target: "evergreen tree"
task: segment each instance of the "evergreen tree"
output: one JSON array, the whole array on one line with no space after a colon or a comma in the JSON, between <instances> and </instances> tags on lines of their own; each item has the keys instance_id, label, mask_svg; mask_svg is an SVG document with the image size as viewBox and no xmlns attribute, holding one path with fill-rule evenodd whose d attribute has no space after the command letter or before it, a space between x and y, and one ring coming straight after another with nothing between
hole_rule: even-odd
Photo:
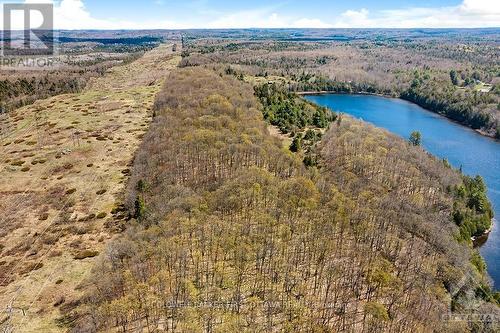
<instances>
[{"instance_id":1,"label":"evergreen tree","mask_svg":"<svg viewBox=\"0 0 500 333\"><path fill-rule=\"evenodd\" d=\"M420 146L422 138L421 137L421 133L418 131L413 131L410 136L409 139L409 143L414 146Z\"/></svg>"},{"instance_id":2,"label":"evergreen tree","mask_svg":"<svg viewBox=\"0 0 500 333\"><path fill-rule=\"evenodd\" d=\"M459 84L458 75L456 71L455 70L451 70L450 73L450 78L453 85L458 86Z\"/></svg>"},{"instance_id":3,"label":"evergreen tree","mask_svg":"<svg viewBox=\"0 0 500 333\"><path fill-rule=\"evenodd\" d=\"M291 145L290 146L290 151L295 152L297 152L301 150L302 148L302 134L298 133L294 138Z\"/></svg>"}]
</instances>

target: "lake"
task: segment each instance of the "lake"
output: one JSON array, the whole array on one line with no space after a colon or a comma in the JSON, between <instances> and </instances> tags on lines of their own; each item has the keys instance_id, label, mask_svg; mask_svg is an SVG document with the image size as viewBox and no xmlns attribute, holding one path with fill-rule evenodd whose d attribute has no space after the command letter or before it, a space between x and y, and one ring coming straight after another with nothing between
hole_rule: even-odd
<instances>
[{"instance_id":1,"label":"lake","mask_svg":"<svg viewBox=\"0 0 500 333\"><path fill-rule=\"evenodd\" d=\"M403 100L367 95L354 95L325 94L321 95L306 95L306 99L336 111L351 115L394 133L406 139L412 131L420 131L422 135L422 145L428 151L441 158L445 158L456 168L462 168L463 172L473 176L478 174L483 177L488 187L488 195L493 205L496 218L500 219L500 143L492 139L485 137L466 127L456 124L441 116L426 110L416 105ZM488 266L488 271L494 282L496 289L500 289L500 226L495 222L495 226L487 241L480 250Z\"/></svg>"}]
</instances>

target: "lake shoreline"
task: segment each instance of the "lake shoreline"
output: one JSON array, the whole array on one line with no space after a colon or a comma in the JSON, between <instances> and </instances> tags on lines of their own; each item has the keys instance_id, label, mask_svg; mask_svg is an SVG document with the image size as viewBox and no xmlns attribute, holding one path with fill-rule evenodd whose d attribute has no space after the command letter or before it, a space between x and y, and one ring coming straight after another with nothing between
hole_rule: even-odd
<instances>
[{"instance_id":1,"label":"lake shoreline","mask_svg":"<svg viewBox=\"0 0 500 333\"><path fill-rule=\"evenodd\" d=\"M437 112L434 112L412 101L405 99L400 96L394 96L385 94L365 92L350 93L346 92L319 91L303 91L299 92L294 92L300 96L323 95L329 94L340 95L353 95L370 96L374 96L392 99L399 99L410 103L416 105L429 112L439 115L444 118L454 123L469 129L483 136L491 139L498 142L500 141L500 139L498 139L493 135L479 129L474 129L470 127L452 119L441 114Z\"/></svg>"},{"instance_id":2,"label":"lake shoreline","mask_svg":"<svg viewBox=\"0 0 500 333\"><path fill-rule=\"evenodd\" d=\"M492 224L490 228L482 233L481 235L475 236L472 237L471 240L473 244L474 248L481 248L481 246L485 244L488 240L489 235L492 233L495 222L495 221L496 220L492 219Z\"/></svg>"},{"instance_id":3,"label":"lake shoreline","mask_svg":"<svg viewBox=\"0 0 500 333\"><path fill-rule=\"evenodd\" d=\"M403 138L407 138L412 131L419 130L424 138L425 149L431 154L441 159L446 159L456 169L463 169L463 173L470 176L481 175L485 180L488 187L488 198L492 204L495 216L500 216L500 181L496 175L500 170L499 142L455 121L401 98L370 93L356 94L324 92L308 92L301 95L305 100L357 118L388 131ZM500 244L500 230L497 219L493 219L491 228L484 233L469 240L478 248L488 267L488 273L491 277L497 291L500 285L500 268L496 263L500 255L497 248Z\"/></svg>"}]
</instances>

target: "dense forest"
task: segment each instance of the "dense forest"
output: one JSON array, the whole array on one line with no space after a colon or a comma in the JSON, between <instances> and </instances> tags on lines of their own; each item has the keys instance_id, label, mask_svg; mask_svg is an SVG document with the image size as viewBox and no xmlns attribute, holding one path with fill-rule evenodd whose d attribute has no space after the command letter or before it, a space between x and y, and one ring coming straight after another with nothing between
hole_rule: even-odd
<instances>
[{"instance_id":1,"label":"dense forest","mask_svg":"<svg viewBox=\"0 0 500 333\"><path fill-rule=\"evenodd\" d=\"M240 75L280 81L287 84L290 91L326 91L346 93L372 93L403 98L490 136L500 138L500 70L497 59L500 55L495 40L482 40L478 37L462 43L444 37L436 39L417 39L375 38L371 40L348 38L344 41L329 40L305 41L248 40L243 38L232 40L196 36L189 40L184 51L183 66L217 63L223 63L230 66Z\"/></svg>"},{"instance_id":2,"label":"dense forest","mask_svg":"<svg viewBox=\"0 0 500 333\"><path fill-rule=\"evenodd\" d=\"M86 80L78 73L58 72L60 73L22 75L17 74L0 80L0 113L9 111L22 106L30 104L39 99L48 97L64 93L69 93L79 91L84 87ZM93 72L98 75L99 71Z\"/></svg>"},{"instance_id":3,"label":"dense forest","mask_svg":"<svg viewBox=\"0 0 500 333\"><path fill-rule=\"evenodd\" d=\"M296 95L288 91L283 87L273 83L271 84L265 84L255 87L255 93L264 107L263 110L264 119L273 125L278 127L283 134L294 133L308 126L319 128L325 128L335 119L335 115L329 109L312 104L300 98Z\"/></svg>"},{"instance_id":4,"label":"dense forest","mask_svg":"<svg viewBox=\"0 0 500 333\"><path fill-rule=\"evenodd\" d=\"M478 231L461 225L476 226L471 220L490 214L481 179L468 179L421 149L383 131L345 116L328 119L327 131L314 149L319 156L317 165L305 166L299 149L286 149L278 137L270 135L264 118L281 126L296 122L306 127L319 109L300 103L293 94L284 94L271 85L265 92L224 71L198 66L174 70L156 101L155 116L135 159L127 195L127 204L131 217L127 231L110 244L86 286L87 295L76 309L69 309L61 322L72 325L74 332L116 331L219 332L353 332L478 332L497 329L496 323L477 320L445 320L449 314L498 314L498 301L488 288L482 260L462 236L474 234ZM299 106L291 121L285 110Z\"/></svg>"}]
</instances>

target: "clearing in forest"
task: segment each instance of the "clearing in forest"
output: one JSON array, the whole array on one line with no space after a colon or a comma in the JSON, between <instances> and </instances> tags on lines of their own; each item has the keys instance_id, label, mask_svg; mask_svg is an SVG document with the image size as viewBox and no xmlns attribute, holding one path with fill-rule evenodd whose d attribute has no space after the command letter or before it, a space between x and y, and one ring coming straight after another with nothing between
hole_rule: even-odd
<instances>
[{"instance_id":1,"label":"clearing in forest","mask_svg":"<svg viewBox=\"0 0 500 333\"><path fill-rule=\"evenodd\" d=\"M78 286L88 274L98 255L115 233L121 231L126 218L122 208L122 197L134 154L150 122L155 95L160 90L167 73L179 63L181 57L172 51L172 45L162 45L129 64L112 68L105 76L92 80L82 93L61 95L37 102L0 117L0 243L0 304L2 308L0 315L0 329L14 328L16 332L49 332L62 330L56 324L61 308L73 306L79 296Z\"/></svg>"}]
</instances>

